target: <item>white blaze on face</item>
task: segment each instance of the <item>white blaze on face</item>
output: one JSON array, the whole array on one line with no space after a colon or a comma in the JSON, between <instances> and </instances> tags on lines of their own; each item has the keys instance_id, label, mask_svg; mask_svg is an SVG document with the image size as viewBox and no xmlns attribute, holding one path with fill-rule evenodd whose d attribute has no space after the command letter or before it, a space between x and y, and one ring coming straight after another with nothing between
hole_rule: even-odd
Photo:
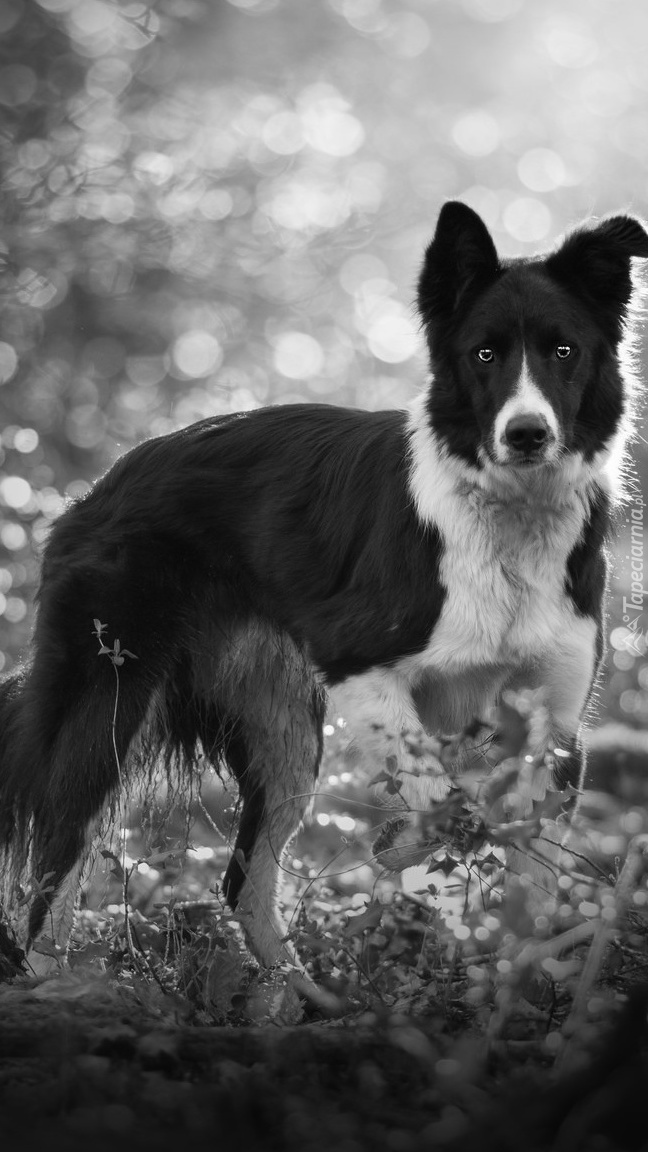
<instances>
[{"instance_id":1,"label":"white blaze on face","mask_svg":"<svg viewBox=\"0 0 648 1152\"><path fill-rule=\"evenodd\" d=\"M514 393L506 402L496 417L493 436L495 457L498 463L505 464L510 461L510 450L506 442L505 433L510 420L514 418L527 416L539 418L545 422L549 431L549 447L544 459L552 459L557 453L561 440L559 425L555 410L534 381L524 353L520 376Z\"/></svg>"}]
</instances>

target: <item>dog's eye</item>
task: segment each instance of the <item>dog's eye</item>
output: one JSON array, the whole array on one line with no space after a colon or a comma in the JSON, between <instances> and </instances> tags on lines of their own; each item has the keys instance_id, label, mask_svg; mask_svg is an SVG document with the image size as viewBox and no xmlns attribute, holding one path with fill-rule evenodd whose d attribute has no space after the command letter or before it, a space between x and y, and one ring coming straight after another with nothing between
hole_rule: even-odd
<instances>
[{"instance_id":1,"label":"dog's eye","mask_svg":"<svg viewBox=\"0 0 648 1152\"><path fill-rule=\"evenodd\" d=\"M491 363L494 359L494 350L488 347L484 347L477 350L476 355L481 362L486 364Z\"/></svg>"},{"instance_id":2,"label":"dog's eye","mask_svg":"<svg viewBox=\"0 0 648 1152\"><path fill-rule=\"evenodd\" d=\"M558 359L564 360L568 358L572 353L572 347L566 344L559 344L556 349L556 355Z\"/></svg>"}]
</instances>

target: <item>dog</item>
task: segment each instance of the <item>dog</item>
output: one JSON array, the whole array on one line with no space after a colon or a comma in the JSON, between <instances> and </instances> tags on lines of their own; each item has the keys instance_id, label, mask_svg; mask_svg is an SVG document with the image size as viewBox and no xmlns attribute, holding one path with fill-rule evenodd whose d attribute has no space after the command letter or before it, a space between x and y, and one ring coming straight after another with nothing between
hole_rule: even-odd
<instances>
[{"instance_id":1,"label":"dog","mask_svg":"<svg viewBox=\"0 0 648 1152\"><path fill-rule=\"evenodd\" d=\"M0 689L0 837L8 863L49 879L30 906L29 942L48 932L63 948L70 933L80 872L101 814L135 772L155 762L227 765L238 783L241 807L235 849L224 877L224 894L243 924L252 951L264 966L290 955L276 904L281 857L308 809L321 759L327 690L342 684L361 713L372 714L402 742L410 732L456 733L490 710L508 687L542 688L549 722L534 757L557 789L582 785L581 728L603 653L603 611L607 566L605 550L635 390L625 351L633 326L633 258L648 259L648 233L637 219L622 214L574 231L549 255L501 260L485 223L468 205L451 201L443 206L418 281L418 306L429 352L430 384L410 411L363 411L319 404L294 404L211 418L135 447L58 519L45 548L31 657ZM443 798L449 784L438 764L428 773L428 798Z\"/></svg>"}]
</instances>

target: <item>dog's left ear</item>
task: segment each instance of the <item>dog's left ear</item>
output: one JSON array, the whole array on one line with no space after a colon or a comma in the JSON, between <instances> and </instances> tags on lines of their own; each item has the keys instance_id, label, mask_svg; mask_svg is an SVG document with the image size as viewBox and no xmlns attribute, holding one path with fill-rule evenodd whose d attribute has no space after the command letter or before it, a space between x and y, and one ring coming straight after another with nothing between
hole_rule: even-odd
<instances>
[{"instance_id":1,"label":"dog's left ear","mask_svg":"<svg viewBox=\"0 0 648 1152\"><path fill-rule=\"evenodd\" d=\"M568 237L557 251L546 259L545 266L550 275L567 287L574 286L581 297L586 294L597 307L612 310L617 319L616 332L620 334L620 324L632 296L631 257L648 258L648 233L638 220L629 216L615 216L609 218L594 228L579 230Z\"/></svg>"}]
</instances>

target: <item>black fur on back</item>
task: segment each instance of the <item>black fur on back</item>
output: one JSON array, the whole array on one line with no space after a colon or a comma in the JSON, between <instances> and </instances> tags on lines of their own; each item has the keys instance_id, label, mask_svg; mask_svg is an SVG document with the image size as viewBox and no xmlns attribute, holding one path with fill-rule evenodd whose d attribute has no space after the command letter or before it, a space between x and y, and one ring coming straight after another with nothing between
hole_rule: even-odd
<instances>
[{"instance_id":1,"label":"black fur on back","mask_svg":"<svg viewBox=\"0 0 648 1152\"><path fill-rule=\"evenodd\" d=\"M289 636L330 683L423 648L442 607L444 592L437 579L439 538L417 521L407 486L408 455L403 413L367 413L317 405L296 405L206 421L133 449L55 524L44 557L31 661L1 687L0 698L0 837L15 861L22 859L31 828L35 869L53 867L59 880L82 852L85 829L129 773L129 749L139 741L141 763L160 755L190 766L203 751L214 764L227 757L246 795L246 771L237 716L219 700L218 677L236 630L257 617ZM135 656L119 666L119 703L115 737L121 769L117 767L111 733L116 673L92 632L95 618L107 625L103 640L110 647L116 639ZM258 819L249 787L248 806L239 832L243 842L252 841ZM211 698L196 688L206 662L215 685ZM34 913L32 931L37 931L44 909Z\"/></svg>"}]
</instances>

